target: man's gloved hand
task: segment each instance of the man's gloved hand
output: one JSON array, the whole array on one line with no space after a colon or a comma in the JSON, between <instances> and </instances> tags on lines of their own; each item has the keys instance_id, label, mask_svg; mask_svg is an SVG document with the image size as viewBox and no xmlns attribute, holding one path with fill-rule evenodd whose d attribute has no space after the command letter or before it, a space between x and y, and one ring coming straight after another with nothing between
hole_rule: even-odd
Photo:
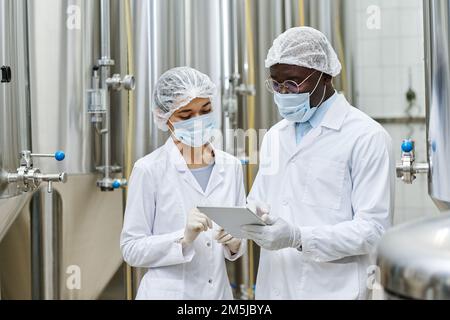
<instances>
[{"instance_id":1,"label":"man's gloved hand","mask_svg":"<svg viewBox=\"0 0 450 320\"><path fill-rule=\"evenodd\" d=\"M241 243L241 239L235 238L228 233L222 228L220 228L215 236L215 240L216 239L218 243L225 245L229 248L232 253L237 253L239 250Z\"/></svg>"},{"instance_id":2,"label":"man's gloved hand","mask_svg":"<svg viewBox=\"0 0 450 320\"><path fill-rule=\"evenodd\" d=\"M180 241L184 245L188 245L192 243L197 237L201 232L206 231L210 228L212 228L212 222L206 215L202 213L195 207L188 215L184 234L184 238Z\"/></svg>"},{"instance_id":3,"label":"man's gloved hand","mask_svg":"<svg viewBox=\"0 0 450 320\"><path fill-rule=\"evenodd\" d=\"M268 250L277 250L290 247L299 249L301 245L301 237L300 230L298 227L291 225L281 218L272 218L267 213L262 216L262 218L268 225L264 226L256 225L245 225L241 227L242 232L246 235L248 239L251 239L261 247Z\"/></svg>"}]
</instances>

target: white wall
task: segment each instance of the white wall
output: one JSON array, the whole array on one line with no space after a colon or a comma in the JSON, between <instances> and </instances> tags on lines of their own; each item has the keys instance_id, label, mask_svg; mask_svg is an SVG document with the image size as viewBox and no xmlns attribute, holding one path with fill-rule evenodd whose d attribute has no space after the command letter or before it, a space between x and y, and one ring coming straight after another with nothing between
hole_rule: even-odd
<instances>
[{"instance_id":1,"label":"white wall","mask_svg":"<svg viewBox=\"0 0 450 320\"><path fill-rule=\"evenodd\" d=\"M425 117L425 93L422 0L349 0L356 14L355 18L356 22L349 23L353 31L353 42L356 47L353 63L355 82L355 105L374 118L396 118L408 116L406 112L408 105L406 98L406 93L410 87L414 90L417 96L417 100L409 114L416 117ZM401 223L415 218L438 213L427 192L427 176L420 176L413 185L406 185L398 179L396 185L396 204L394 216L394 223ZM410 136L416 140L416 153L418 161L426 161L426 129L425 124L415 124L408 126L404 124L383 124L393 138L397 159L400 160L400 147L402 140ZM379 8L379 24L377 24L376 8Z\"/></svg>"}]
</instances>

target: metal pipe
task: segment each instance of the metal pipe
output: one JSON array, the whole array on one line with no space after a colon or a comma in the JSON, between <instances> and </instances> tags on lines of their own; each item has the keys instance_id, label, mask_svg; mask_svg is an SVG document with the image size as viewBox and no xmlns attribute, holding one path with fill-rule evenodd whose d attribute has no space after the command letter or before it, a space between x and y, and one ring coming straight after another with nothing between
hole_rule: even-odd
<instances>
[{"instance_id":1,"label":"metal pipe","mask_svg":"<svg viewBox=\"0 0 450 320\"><path fill-rule=\"evenodd\" d=\"M133 147L135 142L134 138L135 126L135 114L134 93L130 91L128 94L128 116L127 141L124 171L127 180L130 178L133 161ZM132 20L130 0L125 0L125 17L127 41L127 56L128 62L127 64L128 74L134 74L134 48L133 44L131 20ZM129 264L125 264L125 273L126 295L127 300L133 300L133 270ZM124 205L126 202L128 188L124 188L123 194L124 196Z\"/></svg>"},{"instance_id":2,"label":"metal pipe","mask_svg":"<svg viewBox=\"0 0 450 320\"><path fill-rule=\"evenodd\" d=\"M251 5L250 0L245 0L243 9L245 25L244 32L245 30L245 40L244 71L244 80L247 86L254 87L255 83L255 58L253 41L254 41L253 25L251 11ZM246 96L245 103L247 118L247 129L255 129L255 96L250 94ZM249 285L248 290L250 299L254 299L253 285L255 281L254 268L254 253L253 242L250 241L248 248L249 264L248 262L249 274ZM254 164L247 164L247 184L249 188L251 188L255 174L254 170L256 169ZM252 146L256 145L256 141L253 141L254 138L250 134L249 139L249 152L248 157L252 159Z\"/></svg>"},{"instance_id":3,"label":"metal pipe","mask_svg":"<svg viewBox=\"0 0 450 320\"><path fill-rule=\"evenodd\" d=\"M105 60L109 60L111 56L110 51L110 0L100 0L101 30L101 57Z\"/></svg>"},{"instance_id":4,"label":"metal pipe","mask_svg":"<svg viewBox=\"0 0 450 320\"><path fill-rule=\"evenodd\" d=\"M101 27L101 59L100 63L101 67L101 89L108 90L107 80L110 76L111 71L110 66L112 63L110 49L111 51L110 42L110 0L101 0L100 5ZM111 165L110 156L110 114L111 110L110 105L110 94L105 95L106 112L104 115L104 126L102 130L106 132L103 136L104 158L104 179L110 178L110 163Z\"/></svg>"},{"instance_id":5,"label":"metal pipe","mask_svg":"<svg viewBox=\"0 0 450 320\"><path fill-rule=\"evenodd\" d=\"M232 30L232 20L234 15L232 13L232 2L223 0L221 3L220 28L221 26L221 44L222 48L221 53L221 71L223 79L222 84L222 132L224 139L224 150L232 153L230 138L228 134L232 128L232 121L230 111L230 103L232 103L233 96L232 89L233 89L232 76L235 72L234 67L235 56L234 45L235 40L233 31Z\"/></svg>"},{"instance_id":6,"label":"metal pipe","mask_svg":"<svg viewBox=\"0 0 450 320\"><path fill-rule=\"evenodd\" d=\"M58 247L58 239L54 214L53 201L54 193L48 193L45 189L41 189L41 197L43 205L43 236L42 240L43 246L43 268L44 272L43 275L44 282L43 289L44 287L43 298L46 300L54 300L59 298L58 263L59 262L57 249Z\"/></svg>"},{"instance_id":7,"label":"metal pipe","mask_svg":"<svg viewBox=\"0 0 450 320\"><path fill-rule=\"evenodd\" d=\"M223 97L222 101L223 105L222 127L225 140L224 150L231 153L236 154L239 158L243 158L243 154L237 154L236 146L234 146L234 137L233 130L238 128L237 118L238 108L238 103L237 88L239 85L240 76L239 69L239 27L243 27L240 23L240 18L237 13L242 13L241 7L238 8L238 2L235 0L223 0L221 3L221 36L222 54L221 58L222 62L221 70L223 79L222 91ZM250 259L248 251L242 258L235 270L239 270L240 277L235 276L232 280L238 284L238 298L245 299L252 299L252 287L250 283L250 271L249 269ZM247 170L247 163L243 166L245 173Z\"/></svg>"},{"instance_id":8,"label":"metal pipe","mask_svg":"<svg viewBox=\"0 0 450 320\"><path fill-rule=\"evenodd\" d=\"M231 73L230 59L231 47L230 41L231 37L231 33L230 31L231 27L230 6L230 2L226 1L220 1L221 7L220 11L221 13L220 17L221 27L221 45L222 49L221 61L222 61L221 70L224 80L222 83L222 87L223 93L230 88L230 82L226 79Z\"/></svg>"},{"instance_id":9,"label":"metal pipe","mask_svg":"<svg viewBox=\"0 0 450 320\"><path fill-rule=\"evenodd\" d=\"M238 75L239 73L239 59L238 44L239 46L238 39L239 36L238 31L238 24L237 9L237 5L236 0L232 0L231 3L231 19L232 17L231 31L233 42L232 40L233 59L232 64L233 62L233 75Z\"/></svg>"},{"instance_id":10,"label":"metal pipe","mask_svg":"<svg viewBox=\"0 0 450 320\"><path fill-rule=\"evenodd\" d=\"M394 117L390 118L386 117L376 117L373 119L381 124L425 124L426 122L426 118L424 117Z\"/></svg>"},{"instance_id":11,"label":"metal pipe","mask_svg":"<svg viewBox=\"0 0 450 320\"><path fill-rule=\"evenodd\" d=\"M110 100L109 95L106 95L107 110L104 116L104 126L102 130L106 133L104 134L103 134L104 156L104 178L110 178L110 163L111 165L110 156L110 110L111 112L110 105ZM110 73L105 72L105 76Z\"/></svg>"},{"instance_id":12,"label":"metal pipe","mask_svg":"<svg viewBox=\"0 0 450 320\"><path fill-rule=\"evenodd\" d=\"M283 2L284 6L284 10L285 24L286 28L290 28L295 26L295 22L294 21L292 11L293 13L293 7L291 1L285 1Z\"/></svg>"},{"instance_id":13,"label":"metal pipe","mask_svg":"<svg viewBox=\"0 0 450 320\"><path fill-rule=\"evenodd\" d=\"M176 20L176 24L183 27L183 32L179 33L183 35L183 39L180 42L181 47L179 51L181 55L179 60L182 65L194 65L196 57L193 57L192 45L193 41L192 36L192 23L195 18L193 19L192 11L192 7L193 3L189 0L182 1L183 5L182 6L183 12L184 18L183 16L184 23L180 23L180 21Z\"/></svg>"},{"instance_id":14,"label":"metal pipe","mask_svg":"<svg viewBox=\"0 0 450 320\"><path fill-rule=\"evenodd\" d=\"M341 89L346 95L350 96L348 79L347 74L347 57L345 53L344 39L341 26L342 21L341 2L340 0L333 2L334 7L330 10L335 13L332 18L330 15L330 19L332 19L331 24L334 25L333 31L334 33L333 37L338 56L341 63L342 64L341 79L340 78Z\"/></svg>"},{"instance_id":15,"label":"metal pipe","mask_svg":"<svg viewBox=\"0 0 450 320\"><path fill-rule=\"evenodd\" d=\"M31 202L30 223L31 252L31 298L34 300L38 300L42 298L42 256L43 258L42 250L41 235L42 225L41 216L40 197L41 193L35 193Z\"/></svg>"},{"instance_id":16,"label":"metal pipe","mask_svg":"<svg viewBox=\"0 0 450 320\"><path fill-rule=\"evenodd\" d=\"M304 0L298 0L298 12L299 22L299 26L304 26L305 24L305 7Z\"/></svg>"}]
</instances>

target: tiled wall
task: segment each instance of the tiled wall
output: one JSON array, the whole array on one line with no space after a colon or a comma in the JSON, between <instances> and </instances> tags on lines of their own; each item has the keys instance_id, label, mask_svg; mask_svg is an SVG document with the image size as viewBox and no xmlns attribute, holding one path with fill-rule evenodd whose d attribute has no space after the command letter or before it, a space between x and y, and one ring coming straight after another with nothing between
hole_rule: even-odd
<instances>
[{"instance_id":1,"label":"tiled wall","mask_svg":"<svg viewBox=\"0 0 450 320\"><path fill-rule=\"evenodd\" d=\"M410 115L418 117L425 117L425 95L423 29L423 16L422 0L347 0L353 7L356 17L356 27L353 35L356 48L353 64L355 81L355 105L374 118L395 118L407 116L406 111L409 106L405 96L410 86L416 94L417 100L410 111ZM401 223L415 218L439 213L428 195L426 176L420 176L413 185L406 185L397 179L396 188L396 206L394 216L395 223ZM396 157L400 160L400 146L402 139L411 135L416 141L417 161L424 161L426 157L426 129L424 124L415 124L408 126L404 124L383 124L393 138L396 149ZM368 19L372 19L377 16L370 8L379 8L379 29L375 23L367 25Z\"/></svg>"},{"instance_id":2,"label":"tiled wall","mask_svg":"<svg viewBox=\"0 0 450 320\"><path fill-rule=\"evenodd\" d=\"M361 108L374 117L397 117L405 115L404 111L408 106L405 95L410 85L409 79L411 74L412 88L417 94L418 107L414 109L414 115L425 115L424 100L425 89L424 80L424 67L422 0L369 0L357 1L353 0L356 4L357 19L356 38L355 75L357 83L357 100ZM369 29L366 22L373 16L366 11L371 6L377 6L380 10L380 29Z\"/></svg>"}]
</instances>

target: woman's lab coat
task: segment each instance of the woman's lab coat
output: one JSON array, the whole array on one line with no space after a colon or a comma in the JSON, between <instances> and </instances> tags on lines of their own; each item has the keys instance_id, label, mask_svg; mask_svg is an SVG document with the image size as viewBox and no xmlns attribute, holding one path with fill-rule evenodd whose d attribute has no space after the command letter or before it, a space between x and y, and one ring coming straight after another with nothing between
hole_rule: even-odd
<instances>
[{"instance_id":1,"label":"woman's lab coat","mask_svg":"<svg viewBox=\"0 0 450 320\"><path fill-rule=\"evenodd\" d=\"M366 299L371 280L380 272L376 272L371 254L381 236L390 223L394 197L394 160L391 149L391 138L381 126L366 115L349 104L340 94L325 115L321 124L314 128L296 145L295 127L293 123L283 120L270 129L263 139L259 171L249 196L249 202L257 201L270 204L271 215L278 216L301 228L302 251L291 248L275 251L261 250L260 260L256 286L256 299Z\"/></svg>"},{"instance_id":2,"label":"woman's lab coat","mask_svg":"<svg viewBox=\"0 0 450 320\"><path fill-rule=\"evenodd\" d=\"M216 242L213 229L200 233L192 245L183 250L178 240L183 237L187 216L191 209L197 206L245 206L245 194L242 169L240 161L230 155L215 149L215 164L205 193L188 168L184 159L172 139L169 137L165 145L139 160L135 163L129 184L126 210L120 244L124 259L130 266L149 268L140 284L136 299L233 299L224 258L234 260L243 254L246 248L245 240L242 243L239 252L232 256L228 248Z\"/></svg>"}]
</instances>

